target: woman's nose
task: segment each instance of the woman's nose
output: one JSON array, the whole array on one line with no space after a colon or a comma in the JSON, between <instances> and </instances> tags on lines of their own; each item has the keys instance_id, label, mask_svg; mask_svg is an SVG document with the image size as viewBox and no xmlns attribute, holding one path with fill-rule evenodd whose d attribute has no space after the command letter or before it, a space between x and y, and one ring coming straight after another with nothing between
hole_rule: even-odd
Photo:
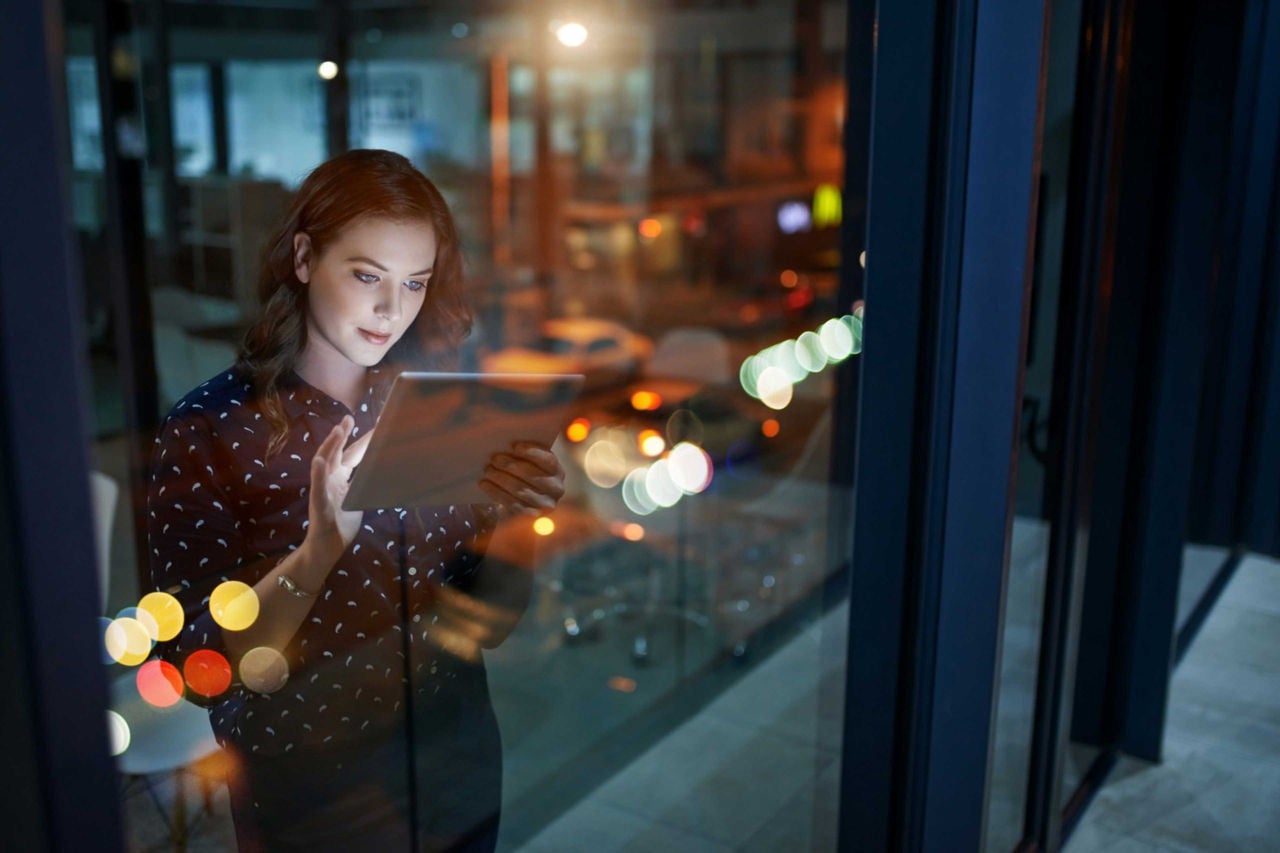
<instances>
[{"instance_id":1,"label":"woman's nose","mask_svg":"<svg viewBox=\"0 0 1280 853\"><path fill-rule=\"evenodd\" d=\"M399 321L401 314L401 300L400 287L394 283L379 290L379 301L375 308L376 313L392 322Z\"/></svg>"}]
</instances>

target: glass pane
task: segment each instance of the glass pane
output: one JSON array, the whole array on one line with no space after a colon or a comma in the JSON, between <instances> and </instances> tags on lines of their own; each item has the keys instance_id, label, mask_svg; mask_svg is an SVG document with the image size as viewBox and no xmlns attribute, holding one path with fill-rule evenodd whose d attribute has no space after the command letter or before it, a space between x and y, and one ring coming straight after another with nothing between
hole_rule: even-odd
<instances>
[{"instance_id":1,"label":"glass pane","mask_svg":"<svg viewBox=\"0 0 1280 853\"><path fill-rule=\"evenodd\" d=\"M524 10L444 13L412 4L352 4L336 38L309 3L167 4L169 69L137 65L135 123L154 147L160 122L150 91L167 80L175 175L161 174L156 150L123 174L145 225L130 249L143 274L127 284L151 302L153 357L116 329L109 289L85 282L95 409L94 450L106 583L103 625L130 847L162 846L179 813L193 844L231 850L250 833L360 849L419 840L532 850L600 846L834 849L847 610L829 523L835 365L861 352L861 317L839 299L844 103L844 4L770 0L601 10L579 21L537 18ZM386 399L382 379L403 367L487 373L583 373L585 387L550 433L555 458L495 459L488 478L508 503L555 504L539 516L495 513L492 499L393 503L358 514L333 553L322 489L310 489L314 448L346 412L367 436ZM91 23L79 27L67 65L78 219L86 270L97 269L109 245ZM330 158L327 116L347 117L350 147L394 152L380 160L423 205L422 173L437 187L457 231L456 247L441 220L392 206L347 219L333 210L364 204L348 173L327 196L309 176ZM405 458L431 476L498 424L535 416L542 401L489 383L418 410L433 449ZM450 263L459 249L471 331L457 342L448 333ZM123 32L120 48L146 58L153 33ZM445 433L445 415L470 427ZM336 224L326 232L318 197Z\"/></svg>"},{"instance_id":2,"label":"glass pane","mask_svg":"<svg viewBox=\"0 0 1280 853\"><path fill-rule=\"evenodd\" d=\"M1064 233L1067 203L1080 3L1067 2L1053 5L1048 51L1049 58L1041 167L1036 261L1025 378L1015 513L1006 598L994 746L984 850L1012 851L1022 838L1037 682L1051 523L1049 432L1054 381L1066 373L1054 369Z\"/></svg>"}]
</instances>

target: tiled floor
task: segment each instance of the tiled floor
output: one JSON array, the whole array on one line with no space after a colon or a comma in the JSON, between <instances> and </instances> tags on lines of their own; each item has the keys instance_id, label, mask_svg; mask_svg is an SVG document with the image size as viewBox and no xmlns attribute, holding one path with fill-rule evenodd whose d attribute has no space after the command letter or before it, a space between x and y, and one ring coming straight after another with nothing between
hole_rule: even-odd
<instances>
[{"instance_id":1,"label":"tiled floor","mask_svg":"<svg viewBox=\"0 0 1280 853\"><path fill-rule=\"evenodd\" d=\"M1123 759L1097 796L1066 848L1069 853L1106 851L1256 851L1280 849L1280 562L1251 557L1243 561L1173 678L1163 762L1157 766Z\"/></svg>"}]
</instances>

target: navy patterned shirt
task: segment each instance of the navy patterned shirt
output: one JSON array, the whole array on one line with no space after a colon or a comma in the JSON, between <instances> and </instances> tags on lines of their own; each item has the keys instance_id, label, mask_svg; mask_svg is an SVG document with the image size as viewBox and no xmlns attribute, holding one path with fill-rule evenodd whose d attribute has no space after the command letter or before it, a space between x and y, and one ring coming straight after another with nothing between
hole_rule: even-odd
<instances>
[{"instance_id":1,"label":"navy patterned shirt","mask_svg":"<svg viewBox=\"0 0 1280 853\"><path fill-rule=\"evenodd\" d=\"M271 756L306 745L353 742L393 728L411 704L416 717L467 714L478 702L481 715L491 714L483 666L446 655L432 639L433 603L442 584L468 589L481 565L475 544L480 522L472 506L366 511L358 534L332 570L307 617L285 651L289 674L283 686L265 693L243 684L238 663L209 611L209 595L223 581L236 580L252 586L302 543L306 533L311 460L319 444L345 414L355 418L352 440L373 427L389 386L373 367L368 390L355 412L290 372L281 382L280 396L290 425L284 446L272 455L266 452L272 430L245 369L235 366L199 386L177 403L162 425L153 449L148 505L149 553L153 588L176 595L187 617L180 635L159 647L160 654L180 669L191 653L206 648L226 656L234 676L228 690L213 697L187 696L207 705L218 742ZM412 699L406 697L412 674Z\"/></svg>"}]
</instances>

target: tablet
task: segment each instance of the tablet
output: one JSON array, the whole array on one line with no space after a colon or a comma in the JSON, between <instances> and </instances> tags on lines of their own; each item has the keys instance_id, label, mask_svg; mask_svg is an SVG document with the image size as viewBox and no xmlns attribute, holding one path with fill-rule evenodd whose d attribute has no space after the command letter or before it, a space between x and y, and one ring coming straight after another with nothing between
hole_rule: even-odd
<instances>
[{"instance_id":1,"label":"tablet","mask_svg":"<svg viewBox=\"0 0 1280 853\"><path fill-rule=\"evenodd\" d=\"M355 468L343 509L356 510L493 502L478 486L490 458L518 441L534 441L549 447L571 418L571 406L583 385L583 374L458 374L405 372L396 377L362 462Z\"/></svg>"}]
</instances>

